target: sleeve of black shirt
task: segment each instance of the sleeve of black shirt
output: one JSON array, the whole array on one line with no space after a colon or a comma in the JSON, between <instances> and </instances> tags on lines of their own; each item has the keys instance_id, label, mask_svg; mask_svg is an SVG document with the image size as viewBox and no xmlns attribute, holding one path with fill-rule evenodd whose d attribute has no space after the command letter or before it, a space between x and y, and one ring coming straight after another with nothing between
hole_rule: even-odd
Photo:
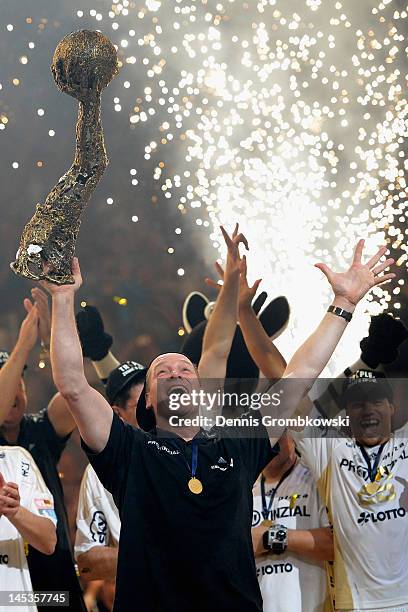
<instances>
[{"instance_id":1,"label":"sleeve of black shirt","mask_svg":"<svg viewBox=\"0 0 408 612\"><path fill-rule=\"evenodd\" d=\"M47 446L56 464L59 462L62 453L70 437L70 433L62 438L58 436L50 420L49 419L47 409L45 408L37 413L29 416L31 417L32 425L40 436L47 441Z\"/></svg>"},{"instance_id":2,"label":"sleeve of black shirt","mask_svg":"<svg viewBox=\"0 0 408 612\"><path fill-rule=\"evenodd\" d=\"M98 453L94 453L81 438L81 444L86 453L91 464L104 487L111 492L116 502L121 506L121 501L125 490L129 467L137 433L138 433L132 426L126 423L114 413L108 441L104 449Z\"/></svg>"}]
</instances>

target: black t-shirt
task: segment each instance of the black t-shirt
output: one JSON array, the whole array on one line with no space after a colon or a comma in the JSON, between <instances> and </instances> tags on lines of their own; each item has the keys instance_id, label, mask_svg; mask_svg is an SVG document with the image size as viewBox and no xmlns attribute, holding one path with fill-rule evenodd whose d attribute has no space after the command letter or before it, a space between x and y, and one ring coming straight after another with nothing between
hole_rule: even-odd
<instances>
[{"instance_id":1,"label":"black t-shirt","mask_svg":"<svg viewBox=\"0 0 408 612\"><path fill-rule=\"evenodd\" d=\"M30 546L27 561L29 566L33 589L38 591L53 590L66 590L70 592L70 604L73 610L85 610L82 595L82 591L77 578L69 538L68 522L64 503L63 488L58 474L57 465L70 435L60 438L55 431L48 417L47 410L45 409L37 413L24 415L20 425L20 431L17 441L13 445L21 446L31 453L46 483L54 498L54 503L58 521L57 526L57 546L53 555L45 555ZM10 445L8 441L0 434L0 445ZM55 607L48 607L43 608L51 612Z\"/></svg>"},{"instance_id":2,"label":"black t-shirt","mask_svg":"<svg viewBox=\"0 0 408 612\"><path fill-rule=\"evenodd\" d=\"M146 433L127 424L114 414L109 440L103 451L96 455L82 442L91 463L104 486L112 493L121 517L121 530L116 588L115 612L135 609L152 612L262 612L262 600L256 576L251 537L252 506L252 487L258 475L273 456L266 429L261 430L262 437L238 438L235 431L228 428L199 433L195 438L198 444L198 465L196 475L203 483L203 493L196 495L190 492L187 485L191 476L192 444L169 432Z\"/></svg>"}]
</instances>

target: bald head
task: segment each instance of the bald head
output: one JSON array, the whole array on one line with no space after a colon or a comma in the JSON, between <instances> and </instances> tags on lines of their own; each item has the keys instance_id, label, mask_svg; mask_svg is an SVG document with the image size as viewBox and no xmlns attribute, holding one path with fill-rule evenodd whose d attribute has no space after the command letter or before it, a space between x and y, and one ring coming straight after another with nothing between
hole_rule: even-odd
<instances>
[{"instance_id":1,"label":"bald head","mask_svg":"<svg viewBox=\"0 0 408 612\"><path fill-rule=\"evenodd\" d=\"M160 377L165 378L169 378L172 376L182 374L189 377L193 376L197 377L197 371L193 363L184 355L180 353L166 353L158 356L151 362L146 377L146 389L148 392L152 381Z\"/></svg>"},{"instance_id":2,"label":"bald head","mask_svg":"<svg viewBox=\"0 0 408 612\"><path fill-rule=\"evenodd\" d=\"M157 418L158 405L162 416L171 415L168 407L170 394L174 393L189 394L195 389L199 388L199 383L198 374L195 366L185 355L178 353L165 353L155 358L149 367L146 378L146 407L153 409Z\"/></svg>"}]
</instances>

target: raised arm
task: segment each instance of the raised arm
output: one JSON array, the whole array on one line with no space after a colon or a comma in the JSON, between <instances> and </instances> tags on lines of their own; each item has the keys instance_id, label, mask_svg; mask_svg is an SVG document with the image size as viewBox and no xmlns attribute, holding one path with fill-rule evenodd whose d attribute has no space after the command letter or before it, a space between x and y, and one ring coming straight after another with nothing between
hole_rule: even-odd
<instances>
[{"instance_id":1,"label":"raised arm","mask_svg":"<svg viewBox=\"0 0 408 612\"><path fill-rule=\"evenodd\" d=\"M316 265L325 275L332 288L334 297L331 305L341 308L352 315L358 303L372 287L379 285L395 277L395 274L391 273L380 275L385 269L393 263L394 259L388 259L382 263L378 263L388 248L382 246L377 253L364 265L361 260L365 240L360 240L356 246L352 264L346 272L340 273L333 272L327 265L320 263ZM318 377L327 364L337 345L347 325L347 321L343 317L330 313L326 313L319 326L296 352L288 363L284 376L313 381Z\"/></svg>"},{"instance_id":2,"label":"raised arm","mask_svg":"<svg viewBox=\"0 0 408 612\"><path fill-rule=\"evenodd\" d=\"M221 228L227 247L227 260L225 272L224 283L220 292L215 306L206 328L203 340L203 348L199 366L199 374L201 378L216 379L225 379L226 366L238 319L238 296L241 259L239 253L239 246L241 242L248 248L246 239L243 235L238 233L238 223L231 237L229 237L225 230Z\"/></svg>"},{"instance_id":3,"label":"raised arm","mask_svg":"<svg viewBox=\"0 0 408 612\"><path fill-rule=\"evenodd\" d=\"M287 363L279 351L270 339L252 308L252 301L255 295L261 280L257 280L252 287L249 287L247 279L247 268L246 257L243 255L241 263L238 304L238 316L241 329L247 348L252 358L265 377L269 379L280 379L285 371ZM224 279L224 271L218 262L214 264L221 279ZM218 290L221 290L221 285L210 279L206 279L207 284L214 287Z\"/></svg>"},{"instance_id":4,"label":"raised arm","mask_svg":"<svg viewBox=\"0 0 408 612\"><path fill-rule=\"evenodd\" d=\"M52 296L51 360L54 381L58 390L66 401L83 439L93 451L100 452L106 446L109 436L113 414L112 409L102 395L89 385L85 376L83 365L82 351L78 336L74 311L74 297L82 282L78 260L74 258L72 264L72 273L75 281L73 285L64 285L60 286L43 281L41 283L49 292Z\"/></svg>"},{"instance_id":5,"label":"raised arm","mask_svg":"<svg viewBox=\"0 0 408 612\"><path fill-rule=\"evenodd\" d=\"M38 312L36 307L31 304L30 300L26 299L24 305L28 313L22 323L20 329L18 340L8 360L0 370L0 426L2 425L14 404L16 396L21 384L21 379L26 362L30 352L36 343L38 335Z\"/></svg>"},{"instance_id":6,"label":"raised arm","mask_svg":"<svg viewBox=\"0 0 408 612\"><path fill-rule=\"evenodd\" d=\"M281 414L292 415L296 411L302 415L313 406L310 401L304 401L305 397L328 362L342 336L348 321L341 316L329 312L326 313L319 326L296 352L288 364L283 377L285 380L283 402L281 406ZM394 273L380 274L395 261L390 258L379 264L388 247L381 247L377 253L364 265L361 260L365 240L360 240L356 246L352 263L349 269L343 273L335 273L324 264L315 264L324 273L333 290L334 296L332 305L352 314L358 303L372 287L379 285L395 277Z\"/></svg>"},{"instance_id":7,"label":"raised arm","mask_svg":"<svg viewBox=\"0 0 408 612\"><path fill-rule=\"evenodd\" d=\"M37 286L31 290L31 294L34 301L34 305L38 312L38 328L42 351L44 358L48 355L50 349L51 333L51 316L47 294ZM48 417L55 431L59 437L64 437L72 432L75 428L76 424L66 402L59 392L54 395L49 404L47 410Z\"/></svg>"}]
</instances>

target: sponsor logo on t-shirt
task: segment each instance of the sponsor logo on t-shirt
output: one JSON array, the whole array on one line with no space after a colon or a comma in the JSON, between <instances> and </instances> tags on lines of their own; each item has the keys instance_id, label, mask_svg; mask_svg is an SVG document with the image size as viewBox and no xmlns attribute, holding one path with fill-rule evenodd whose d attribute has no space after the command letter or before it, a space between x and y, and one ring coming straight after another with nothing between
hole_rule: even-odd
<instances>
[{"instance_id":1,"label":"sponsor logo on t-shirt","mask_svg":"<svg viewBox=\"0 0 408 612\"><path fill-rule=\"evenodd\" d=\"M268 564L257 567L257 578L267 575L278 574L289 573L293 571L293 565L290 563L277 563L273 564Z\"/></svg>"},{"instance_id":2,"label":"sponsor logo on t-shirt","mask_svg":"<svg viewBox=\"0 0 408 612\"><path fill-rule=\"evenodd\" d=\"M404 507L398 507L400 508L395 508L377 512L378 513L365 511L361 512L356 522L360 525L364 525L368 523L380 523L385 521L403 518L406 516L407 512Z\"/></svg>"},{"instance_id":3,"label":"sponsor logo on t-shirt","mask_svg":"<svg viewBox=\"0 0 408 612\"><path fill-rule=\"evenodd\" d=\"M299 516L306 517L310 517L310 514L307 510L307 505L297 505L292 508L289 506L284 506L273 509L269 512L267 519L274 521L278 519L288 518L293 517ZM260 512L256 510L253 511L252 528L258 525L262 522L263 518Z\"/></svg>"},{"instance_id":4,"label":"sponsor logo on t-shirt","mask_svg":"<svg viewBox=\"0 0 408 612\"><path fill-rule=\"evenodd\" d=\"M55 511L51 508L43 508L38 511L40 515L45 517L50 518L56 521L57 519Z\"/></svg>"},{"instance_id":5,"label":"sponsor logo on t-shirt","mask_svg":"<svg viewBox=\"0 0 408 612\"><path fill-rule=\"evenodd\" d=\"M176 455L180 454L180 451L173 449L168 448L167 446L163 444L159 444L157 441L153 440L148 440L148 444L150 445L154 445L159 451L164 451L172 455Z\"/></svg>"},{"instance_id":6,"label":"sponsor logo on t-shirt","mask_svg":"<svg viewBox=\"0 0 408 612\"><path fill-rule=\"evenodd\" d=\"M224 472L233 467L234 463L232 457L229 462L229 464L222 456L218 459L217 463L210 466L210 469L215 470L220 470Z\"/></svg>"},{"instance_id":7,"label":"sponsor logo on t-shirt","mask_svg":"<svg viewBox=\"0 0 408 612\"><path fill-rule=\"evenodd\" d=\"M34 501L35 505L38 510L38 513L42 516L56 520L57 520L56 514L54 510L54 505L52 500L45 498L35 498Z\"/></svg>"},{"instance_id":8,"label":"sponsor logo on t-shirt","mask_svg":"<svg viewBox=\"0 0 408 612\"><path fill-rule=\"evenodd\" d=\"M93 515L92 520L90 526L90 533L93 541L102 544L106 544L107 532L107 523L105 515L102 511L95 511Z\"/></svg>"},{"instance_id":9,"label":"sponsor logo on t-shirt","mask_svg":"<svg viewBox=\"0 0 408 612\"><path fill-rule=\"evenodd\" d=\"M50 499L44 498L35 498L34 501L35 504L38 509L53 509L54 506L52 501Z\"/></svg>"},{"instance_id":10,"label":"sponsor logo on t-shirt","mask_svg":"<svg viewBox=\"0 0 408 612\"><path fill-rule=\"evenodd\" d=\"M23 460L21 460L21 472L23 477L27 477L28 476L30 467L30 463Z\"/></svg>"}]
</instances>

